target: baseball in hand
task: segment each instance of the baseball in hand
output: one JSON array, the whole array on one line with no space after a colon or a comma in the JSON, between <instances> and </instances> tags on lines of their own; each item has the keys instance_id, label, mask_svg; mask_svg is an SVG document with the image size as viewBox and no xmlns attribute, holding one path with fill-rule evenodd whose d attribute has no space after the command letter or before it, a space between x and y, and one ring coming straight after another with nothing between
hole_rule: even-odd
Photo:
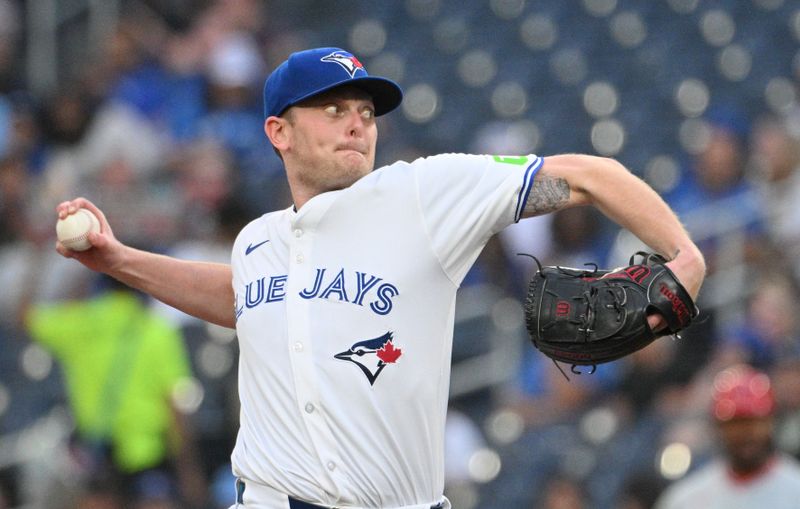
<instances>
[{"instance_id":1,"label":"baseball in hand","mask_svg":"<svg viewBox=\"0 0 800 509\"><path fill-rule=\"evenodd\" d=\"M84 251L92 247L88 239L89 232L100 232L100 223L96 216L90 211L84 208L80 208L75 213L58 220L56 227L57 238L67 248L74 251Z\"/></svg>"}]
</instances>

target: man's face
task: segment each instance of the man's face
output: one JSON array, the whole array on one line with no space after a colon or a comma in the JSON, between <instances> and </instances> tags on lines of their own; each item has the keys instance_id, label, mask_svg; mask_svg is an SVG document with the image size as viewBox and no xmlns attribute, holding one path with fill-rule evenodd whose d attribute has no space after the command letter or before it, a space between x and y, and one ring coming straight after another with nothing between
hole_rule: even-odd
<instances>
[{"instance_id":1,"label":"man's face","mask_svg":"<svg viewBox=\"0 0 800 509\"><path fill-rule=\"evenodd\" d=\"M736 473L747 474L755 471L762 467L771 456L773 452L773 442L774 420L770 417L763 418L738 418L725 422L718 423L722 443L732 468Z\"/></svg>"},{"instance_id":2,"label":"man's face","mask_svg":"<svg viewBox=\"0 0 800 509\"><path fill-rule=\"evenodd\" d=\"M377 133L373 101L368 94L354 87L341 87L329 92L318 95L290 108L284 115L286 121L287 148L281 152L289 175L316 192L323 192L345 188L373 170Z\"/></svg>"},{"instance_id":3,"label":"man's face","mask_svg":"<svg viewBox=\"0 0 800 509\"><path fill-rule=\"evenodd\" d=\"M732 187L741 176L743 167L742 150L739 142L733 134L721 129L713 129L707 145L698 157L698 162L696 168L698 178L705 187L713 191L719 191Z\"/></svg>"}]
</instances>

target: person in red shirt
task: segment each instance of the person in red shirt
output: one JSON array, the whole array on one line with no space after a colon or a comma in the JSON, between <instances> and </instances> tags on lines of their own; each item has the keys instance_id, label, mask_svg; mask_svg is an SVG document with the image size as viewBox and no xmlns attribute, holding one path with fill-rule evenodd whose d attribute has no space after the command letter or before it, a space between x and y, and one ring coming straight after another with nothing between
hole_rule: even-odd
<instances>
[{"instance_id":1,"label":"person in red shirt","mask_svg":"<svg viewBox=\"0 0 800 509\"><path fill-rule=\"evenodd\" d=\"M746 365L736 365L722 371L714 379L711 412L720 443L722 453L719 458L669 487L656 504L656 509L684 509L701 508L705 509L796 508L800 502L800 462L779 452L774 443L775 422L774 417L776 405L770 378L767 374Z\"/></svg>"}]
</instances>

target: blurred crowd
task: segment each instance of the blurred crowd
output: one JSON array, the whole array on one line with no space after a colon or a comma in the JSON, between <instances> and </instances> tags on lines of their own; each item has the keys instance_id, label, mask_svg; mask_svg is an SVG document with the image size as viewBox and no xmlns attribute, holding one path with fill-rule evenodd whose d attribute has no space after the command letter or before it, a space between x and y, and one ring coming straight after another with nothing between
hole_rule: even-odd
<instances>
[{"instance_id":1,"label":"blurred crowd","mask_svg":"<svg viewBox=\"0 0 800 509\"><path fill-rule=\"evenodd\" d=\"M162 305L129 295L54 252L55 204L82 195L103 208L117 236L126 243L184 258L227 262L234 237L251 218L291 204L281 164L263 135L260 91L266 74L292 51L318 45L349 46L347 16L323 2L304 0L291 12L307 12L307 24L292 29L301 19L280 12L278 1L222 0L120 2L120 17L99 46L84 49L54 90L38 95L24 77L26 3L0 0L0 367L0 508L219 508L231 506L233 486L228 459L237 427L235 332L212 327ZM745 362L771 375L776 399L776 444L783 452L800 457L800 219L800 63L796 54L788 100L779 108L753 109L745 96L705 107L684 126L686 142L671 155L631 169L651 183L679 213L708 260L709 276L699 300L701 320L680 338L662 339L629 358L598 367L594 375L556 367L527 344L519 308L533 266L521 251L552 264L618 266L642 245L590 208L570 209L515 225L492 240L465 281L464 302L473 297L477 311L457 323L454 350L454 390L448 427L447 493L458 508L530 507L548 509L649 508L666 486L712 458L717 446L708 422L712 378L725 367ZM535 143L504 123L487 118L482 129L451 146L425 145L404 130L447 129L447 116L437 125L409 125L413 110L379 119L378 164L426 155L433 149L514 154L537 148L543 156L560 144ZM131 445L116 427L127 412L117 400L132 398L127 379L153 407L153 445ZM153 334L181 339L167 354L149 349L126 350L133 321L152 324ZM469 364L478 383L464 388L455 377L459 366L497 347L490 333L517 352L506 364ZM782 1L739 1L734 8L788 9ZM440 1L395 3L432 10ZM80 377L93 368L99 381L94 385ZM130 444L128 460L113 452ZM689 0L668 2L674 7L697 5ZM800 10L792 18L800 35ZM168 355L174 370L159 364ZM489 2L506 7L526 2Z\"/></svg>"}]
</instances>

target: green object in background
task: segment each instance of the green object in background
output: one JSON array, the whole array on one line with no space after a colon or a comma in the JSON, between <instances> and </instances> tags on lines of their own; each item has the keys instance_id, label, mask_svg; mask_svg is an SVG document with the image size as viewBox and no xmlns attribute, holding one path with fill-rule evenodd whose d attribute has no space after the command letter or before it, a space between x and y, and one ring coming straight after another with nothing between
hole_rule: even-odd
<instances>
[{"instance_id":1,"label":"green object in background","mask_svg":"<svg viewBox=\"0 0 800 509\"><path fill-rule=\"evenodd\" d=\"M169 452L168 434L172 421L171 394L177 383L190 376L189 360L179 331L165 320L147 309L136 296L125 291L113 291L88 300L36 306L30 312L27 322L31 337L50 351L61 364L78 433L85 440L109 442L113 447L113 459L117 468L124 472L136 472L159 464L165 460Z\"/></svg>"}]
</instances>

